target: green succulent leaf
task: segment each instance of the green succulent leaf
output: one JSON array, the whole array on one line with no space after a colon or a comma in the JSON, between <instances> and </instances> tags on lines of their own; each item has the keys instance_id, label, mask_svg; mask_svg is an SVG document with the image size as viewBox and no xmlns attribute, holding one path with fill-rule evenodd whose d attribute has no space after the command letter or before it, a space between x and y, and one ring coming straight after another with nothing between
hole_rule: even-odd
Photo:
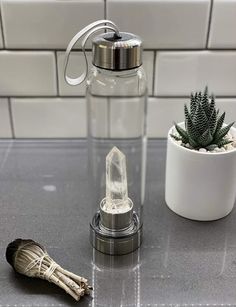
<instances>
[{"instance_id":1,"label":"green succulent leaf","mask_svg":"<svg viewBox=\"0 0 236 307\"><path fill-rule=\"evenodd\" d=\"M185 116L185 125L186 131L188 135L192 140L196 140L200 135L200 134L193 124L191 115L188 110L187 106L185 104L184 108Z\"/></svg>"},{"instance_id":2,"label":"green succulent leaf","mask_svg":"<svg viewBox=\"0 0 236 307\"><path fill-rule=\"evenodd\" d=\"M225 117L225 111L219 118L217 121L217 124L215 132L217 134L219 132L223 125Z\"/></svg>"},{"instance_id":3,"label":"green succulent leaf","mask_svg":"<svg viewBox=\"0 0 236 307\"><path fill-rule=\"evenodd\" d=\"M212 117L211 116L215 108L215 98L212 94L211 99L211 101L209 106L208 117Z\"/></svg>"},{"instance_id":4,"label":"green succulent leaf","mask_svg":"<svg viewBox=\"0 0 236 307\"><path fill-rule=\"evenodd\" d=\"M197 106L196 100L193 94L194 93L191 93L190 102L190 112L191 116L193 116L196 110L196 106Z\"/></svg>"},{"instance_id":5,"label":"green succulent leaf","mask_svg":"<svg viewBox=\"0 0 236 307\"><path fill-rule=\"evenodd\" d=\"M199 146L198 142L194 140L189 136L189 141L188 141L190 145L193 149L195 149L199 148Z\"/></svg>"},{"instance_id":6,"label":"green succulent leaf","mask_svg":"<svg viewBox=\"0 0 236 307\"><path fill-rule=\"evenodd\" d=\"M202 99L202 95L201 90L198 94L198 102L200 103Z\"/></svg>"},{"instance_id":7,"label":"green succulent leaf","mask_svg":"<svg viewBox=\"0 0 236 307\"><path fill-rule=\"evenodd\" d=\"M188 143L188 135L186 131L178 125L176 124L175 123L175 127L177 131L181 137L183 143Z\"/></svg>"},{"instance_id":8,"label":"green succulent leaf","mask_svg":"<svg viewBox=\"0 0 236 307\"><path fill-rule=\"evenodd\" d=\"M208 86L206 84L204 91L204 96L205 94L208 95Z\"/></svg>"},{"instance_id":9,"label":"green succulent leaf","mask_svg":"<svg viewBox=\"0 0 236 307\"><path fill-rule=\"evenodd\" d=\"M234 122L226 126L219 131L217 133L215 136L215 140L217 144L224 138L229 131L230 129L234 124Z\"/></svg>"},{"instance_id":10,"label":"green succulent leaf","mask_svg":"<svg viewBox=\"0 0 236 307\"><path fill-rule=\"evenodd\" d=\"M211 144L212 140L213 140L213 136L211 134L210 129L207 129L198 139L199 144L203 147L205 147Z\"/></svg>"},{"instance_id":11,"label":"green succulent leaf","mask_svg":"<svg viewBox=\"0 0 236 307\"><path fill-rule=\"evenodd\" d=\"M189 113L187 105L185 103L184 108L185 121L189 116Z\"/></svg>"},{"instance_id":12,"label":"green succulent leaf","mask_svg":"<svg viewBox=\"0 0 236 307\"><path fill-rule=\"evenodd\" d=\"M188 134L189 138L191 138L191 140L196 141L200 135L199 131L197 130L193 124L192 120L190 116L188 116L186 120L186 130Z\"/></svg>"},{"instance_id":13,"label":"green succulent leaf","mask_svg":"<svg viewBox=\"0 0 236 307\"><path fill-rule=\"evenodd\" d=\"M218 143L218 147L223 147L225 145L232 143L232 141L228 139L224 139L222 140Z\"/></svg>"},{"instance_id":14,"label":"green succulent leaf","mask_svg":"<svg viewBox=\"0 0 236 307\"><path fill-rule=\"evenodd\" d=\"M181 141L182 139L182 138L173 134L171 134L169 135L177 141Z\"/></svg>"},{"instance_id":15,"label":"green succulent leaf","mask_svg":"<svg viewBox=\"0 0 236 307\"><path fill-rule=\"evenodd\" d=\"M211 134L214 135L216 130L217 124L217 114L215 109L214 109L210 118L209 119L209 126Z\"/></svg>"},{"instance_id":16,"label":"green succulent leaf","mask_svg":"<svg viewBox=\"0 0 236 307\"><path fill-rule=\"evenodd\" d=\"M207 130L208 128L208 119L203 108L202 107L200 103L197 106L196 112L195 113L193 117L193 123L196 128L197 126L197 129L199 132L201 134Z\"/></svg>"},{"instance_id":17,"label":"green succulent leaf","mask_svg":"<svg viewBox=\"0 0 236 307\"><path fill-rule=\"evenodd\" d=\"M202 98L202 106L205 112L205 113L208 117L209 119L209 103L208 90L207 86L206 86L203 97Z\"/></svg>"}]
</instances>

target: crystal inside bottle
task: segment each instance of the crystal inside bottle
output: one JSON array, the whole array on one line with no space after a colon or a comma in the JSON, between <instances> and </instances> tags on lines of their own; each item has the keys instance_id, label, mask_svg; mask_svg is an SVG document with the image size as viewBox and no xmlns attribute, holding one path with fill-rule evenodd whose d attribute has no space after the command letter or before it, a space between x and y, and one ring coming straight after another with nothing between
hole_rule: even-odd
<instances>
[{"instance_id":1,"label":"crystal inside bottle","mask_svg":"<svg viewBox=\"0 0 236 307\"><path fill-rule=\"evenodd\" d=\"M100 204L101 226L109 230L116 231L123 230L127 228L132 224L133 206L133 202L128 197L127 173L126 170L126 160L125 156L117 147L113 147L106 157L106 197L102 200Z\"/></svg>"},{"instance_id":2,"label":"crystal inside bottle","mask_svg":"<svg viewBox=\"0 0 236 307\"><path fill-rule=\"evenodd\" d=\"M102 209L112 213L122 213L130 209L128 202L128 194L127 179L126 164L126 160L125 156L117 147L113 147L109 153L106 158L106 201L105 205Z\"/></svg>"}]
</instances>

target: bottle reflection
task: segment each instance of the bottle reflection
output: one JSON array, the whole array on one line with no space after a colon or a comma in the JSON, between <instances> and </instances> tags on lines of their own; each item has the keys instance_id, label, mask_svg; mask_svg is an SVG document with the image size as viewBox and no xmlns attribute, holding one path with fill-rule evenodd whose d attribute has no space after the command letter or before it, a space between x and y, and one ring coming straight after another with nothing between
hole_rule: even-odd
<instances>
[{"instance_id":1,"label":"bottle reflection","mask_svg":"<svg viewBox=\"0 0 236 307\"><path fill-rule=\"evenodd\" d=\"M140 251L138 250L130 254L121 256L111 256L103 254L93 249L93 261L92 263L93 271L92 275L93 297L92 307L99 306L104 307L109 306L140 306Z\"/></svg>"}]
</instances>

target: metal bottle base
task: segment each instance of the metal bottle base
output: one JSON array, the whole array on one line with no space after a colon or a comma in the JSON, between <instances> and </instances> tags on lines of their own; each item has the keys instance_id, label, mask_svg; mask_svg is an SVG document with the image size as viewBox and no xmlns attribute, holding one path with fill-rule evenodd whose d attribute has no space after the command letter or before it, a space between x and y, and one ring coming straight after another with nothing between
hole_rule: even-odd
<instances>
[{"instance_id":1,"label":"metal bottle base","mask_svg":"<svg viewBox=\"0 0 236 307\"><path fill-rule=\"evenodd\" d=\"M104 229L101 225L100 220L100 214L98 211L94 216L94 217L90 225L90 241L93 247L97 250L105 254L114 255L122 255L130 253L134 251L139 248L142 242L142 226L139 221L138 215L134 211L132 223L129 228L125 229L121 231L109 231L108 229Z\"/></svg>"}]
</instances>

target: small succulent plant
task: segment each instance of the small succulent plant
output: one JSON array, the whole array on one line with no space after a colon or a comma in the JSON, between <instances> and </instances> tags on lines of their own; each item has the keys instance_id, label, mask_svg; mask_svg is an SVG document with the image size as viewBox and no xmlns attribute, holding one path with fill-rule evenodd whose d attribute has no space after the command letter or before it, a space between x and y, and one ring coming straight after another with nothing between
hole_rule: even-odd
<instances>
[{"instance_id":1,"label":"small succulent plant","mask_svg":"<svg viewBox=\"0 0 236 307\"><path fill-rule=\"evenodd\" d=\"M208 96L208 89L206 86L204 93L200 92L196 92L195 94L191 94L190 106L189 110L186 105L184 106L185 120L185 130L177 124L175 124L176 131L178 132L178 135L174 134L171 134L172 137L178 141L182 141L183 146L198 150L199 148L204 148L209 151L213 150L217 147L221 147L232 142L232 141L227 138L227 134L232 126L233 126L234 122L228 125L224 126L225 112L220 115L218 110L216 109L214 96Z\"/></svg>"}]
</instances>

